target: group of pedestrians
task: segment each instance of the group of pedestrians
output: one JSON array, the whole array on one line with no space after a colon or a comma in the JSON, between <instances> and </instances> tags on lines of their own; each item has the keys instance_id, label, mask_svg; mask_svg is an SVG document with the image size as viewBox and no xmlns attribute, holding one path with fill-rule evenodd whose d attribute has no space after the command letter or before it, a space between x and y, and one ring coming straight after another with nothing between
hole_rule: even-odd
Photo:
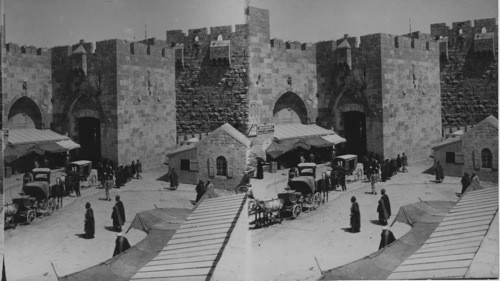
<instances>
[{"instance_id":1,"label":"group of pedestrians","mask_svg":"<svg viewBox=\"0 0 500 281\"><path fill-rule=\"evenodd\" d=\"M195 190L197 194L196 198L195 203L198 203L201 199L207 190L215 188L214 187L209 178L208 180L207 178L206 183L205 183L201 178L195 188Z\"/></svg>"},{"instance_id":2,"label":"group of pedestrians","mask_svg":"<svg viewBox=\"0 0 500 281\"><path fill-rule=\"evenodd\" d=\"M378 201L377 210L380 225L386 226L388 223L388 221L392 214L391 211L391 207L389 198L384 188L381 191L381 197ZM350 224L351 228L351 232L360 232L361 226L361 218L359 205L355 196L352 196L351 199Z\"/></svg>"},{"instance_id":3,"label":"group of pedestrians","mask_svg":"<svg viewBox=\"0 0 500 281\"><path fill-rule=\"evenodd\" d=\"M127 239L122 232L122 227L126 221L124 203L120 200L120 196L116 196L116 202L112 209L112 213L111 217L113 222L113 227L115 231L119 232L115 241L115 246L113 254L113 257L130 248L130 244ZM86 210L85 215L84 226L85 238L90 239L95 238L95 219L93 210L89 201L85 205Z\"/></svg>"},{"instance_id":4,"label":"group of pedestrians","mask_svg":"<svg viewBox=\"0 0 500 281\"><path fill-rule=\"evenodd\" d=\"M112 209L111 217L114 230L120 232L122 231L122 227L126 220L124 204L121 200L120 196L115 196L116 202ZM93 210L89 201L85 205L86 210L85 215L84 226L85 238L90 239L95 238L95 219Z\"/></svg>"},{"instance_id":5,"label":"group of pedestrians","mask_svg":"<svg viewBox=\"0 0 500 281\"><path fill-rule=\"evenodd\" d=\"M142 179L141 172L142 174L142 164L139 159L138 159L130 164L116 166L112 161L104 159L102 162L99 161L96 168L98 173L98 178L101 186L107 188L107 183L114 178L116 187L119 188L132 179Z\"/></svg>"},{"instance_id":6,"label":"group of pedestrians","mask_svg":"<svg viewBox=\"0 0 500 281\"><path fill-rule=\"evenodd\" d=\"M460 196L464 194L467 189L470 185L472 183L480 184L480 182L479 178L476 173L477 172L473 172L469 177L469 174L466 172L464 172L464 174L461 179L462 188Z\"/></svg>"},{"instance_id":7,"label":"group of pedestrians","mask_svg":"<svg viewBox=\"0 0 500 281\"><path fill-rule=\"evenodd\" d=\"M399 172L408 172L407 165L408 167L408 159L404 152L401 157L399 153L396 158L387 159L380 163L374 158L363 158L363 171L367 178L371 184L371 190L372 194L376 195L376 182L380 181L385 182L389 180Z\"/></svg>"}]
</instances>

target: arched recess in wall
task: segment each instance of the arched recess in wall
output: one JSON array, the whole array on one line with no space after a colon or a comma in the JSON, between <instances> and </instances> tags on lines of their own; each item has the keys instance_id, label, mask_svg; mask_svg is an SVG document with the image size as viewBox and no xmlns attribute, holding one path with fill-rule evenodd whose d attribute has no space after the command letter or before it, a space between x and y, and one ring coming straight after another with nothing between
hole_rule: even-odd
<instances>
[{"instance_id":1,"label":"arched recess in wall","mask_svg":"<svg viewBox=\"0 0 500 281\"><path fill-rule=\"evenodd\" d=\"M289 124L298 123L307 124L308 120L308 112L305 104L303 100L296 94L292 92L286 92L279 97L275 103L273 110L273 122L276 124Z\"/></svg>"},{"instance_id":2,"label":"arched recess in wall","mask_svg":"<svg viewBox=\"0 0 500 281\"><path fill-rule=\"evenodd\" d=\"M31 98L27 97L21 97L16 100L12 104L9 109L8 115L7 128L14 129L25 129L30 128L43 129L43 122L42 113L40 109L36 103Z\"/></svg>"},{"instance_id":3,"label":"arched recess in wall","mask_svg":"<svg viewBox=\"0 0 500 281\"><path fill-rule=\"evenodd\" d=\"M101 104L97 99L86 95L80 95L69 106L66 117L68 127L67 130L70 136L78 141L81 147L80 150L80 157L89 160L101 160L101 136L105 122L104 112Z\"/></svg>"}]
</instances>

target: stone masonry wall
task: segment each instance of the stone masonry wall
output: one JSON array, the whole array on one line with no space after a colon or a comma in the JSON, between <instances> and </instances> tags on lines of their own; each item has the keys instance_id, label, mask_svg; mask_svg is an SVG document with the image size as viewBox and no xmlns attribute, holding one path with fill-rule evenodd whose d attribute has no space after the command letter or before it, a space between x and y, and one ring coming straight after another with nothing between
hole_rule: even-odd
<instances>
[{"instance_id":1,"label":"stone masonry wall","mask_svg":"<svg viewBox=\"0 0 500 281\"><path fill-rule=\"evenodd\" d=\"M116 93L117 97L118 133L118 162L127 164L139 158L145 167L161 166L164 161L164 152L176 146L176 141L175 70L174 51L169 48L165 48L166 43L159 41L149 45L141 43L132 43L116 39L117 59L117 80L118 88Z\"/></svg>"},{"instance_id":2,"label":"stone masonry wall","mask_svg":"<svg viewBox=\"0 0 500 281\"><path fill-rule=\"evenodd\" d=\"M498 182L498 129L487 123L484 122L473 128L474 131L467 134L462 138L462 142L464 161L463 171L469 173L476 172L481 181ZM479 168L481 163L481 151L486 148L492 152L493 160L493 169L487 168ZM478 159L479 165L474 165L473 152Z\"/></svg>"},{"instance_id":3,"label":"stone masonry wall","mask_svg":"<svg viewBox=\"0 0 500 281\"><path fill-rule=\"evenodd\" d=\"M207 28L193 29L189 30L187 35L179 30L167 31L167 43L176 49L176 79L177 131L178 135L190 138L201 133L206 133L214 130L224 123L229 123L241 132L245 133L247 129L247 122L248 116L247 111L248 103L247 92L248 54L246 49L248 33L247 24L235 25L235 30L230 26L211 27L208 34ZM213 42L222 44L222 47L210 46Z\"/></svg>"},{"instance_id":4,"label":"stone masonry wall","mask_svg":"<svg viewBox=\"0 0 500 281\"><path fill-rule=\"evenodd\" d=\"M380 36L378 34L362 36L358 47L356 38L346 36L342 39L334 41L327 41L316 43L318 82L318 123L324 127L333 128L340 136L345 136L344 122L342 113L350 111L357 111L365 114L366 120L367 150L381 155L383 151L382 116L382 105L381 56L380 48L381 42ZM349 43L351 49L337 48L344 40ZM350 65L346 62L350 56Z\"/></svg>"},{"instance_id":5,"label":"stone masonry wall","mask_svg":"<svg viewBox=\"0 0 500 281\"><path fill-rule=\"evenodd\" d=\"M116 46L116 40L97 41L95 51L92 43L83 42L70 46L55 47L51 49L52 59L52 76L54 103L54 123L52 129L62 134L68 133L71 138L78 142L79 137L76 119L82 117L93 117L100 120L101 134L101 156L117 163L118 159L117 103ZM74 66L72 62L75 57L73 53L81 44L87 52L86 57L87 67L86 72Z\"/></svg>"},{"instance_id":6,"label":"stone masonry wall","mask_svg":"<svg viewBox=\"0 0 500 281\"><path fill-rule=\"evenodd\" d=\"M20 46L16 44L7 44L3 55L4 65L2 73L3 79L2 88L3 116L3 124L7 124L7 120L9 111L14 103L21 97L27 97L34 101L39 108L42 118L42 126L48 128L52 120L52 108L51 57L50 52L44 48L37 48L30 46Z\"/></svg>"},{"instance_id":7,"label":"stone masonry wall","mask_svg":"<svg viewBox=\"0 0 500 281\"><path fill-rule=\"evenodd\" d=\"M473 26L470 21L454 22L451 28L444 23L431 25L431 35L438 40L443 41L440 45L441 63L442 122L444 127L454 127L475 124L490 115L498 116L498 28L495 18L475 20Z\"/></svg>"},{"instance_id":8,"label":"stone masonry wall","mask_svg":"<svg viewBox=\"0 0 500 281\"><path fill-rule=\"evenodd\" d=\"M432 41L404 36L394 36L381 34L382 70L383 114L384 138L384 158L391 158L404 152L413 160L427 158L432 145L441 139L441 115L438 44Z\"/></svg>"},{"instance_id":9,"label":"stone masonry wall","mask_svg":"<svg viewBox=\"0 0 500 281\"><path fill-rule=\"evenodd\" d=\"M198 178L203 180L210 179L216 189L221 189L234 190L241 180L244 171L246 170L247 166L248 155L249 149L230 135L221 130L220 130L208 136L200 141L198 145L198 155L199 167ZM209 177L208 170L208 159L211 157L215 166L217 157L224 156L228 166L228 170L232 168L232 177L225 177L221 176Z\"/></svg>"}]
</instances>

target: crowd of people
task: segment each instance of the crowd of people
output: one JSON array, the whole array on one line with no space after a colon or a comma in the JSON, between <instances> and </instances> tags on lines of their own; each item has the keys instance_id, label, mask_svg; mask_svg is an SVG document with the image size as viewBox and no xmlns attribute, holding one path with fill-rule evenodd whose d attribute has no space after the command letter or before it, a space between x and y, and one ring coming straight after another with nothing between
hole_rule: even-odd
<instances>
[{"instance_id":1,"label":"crowd of people","mask_svg":"<svg viewBox=\"0 0 500 281\"><path fill-rule=\"evenodd\" d=\"M376 189L376 182L380 181L385 182L395 176L399 171L404 173L408 172L407 165L408 167L408 159L404 152L401 157L400 153L397 156L390 159L386 159L379 164L377 155L370 154L368 157L364 157L362 161L363 167L363 172L367 179L371 184L371 190L372 194L377 194Z\"/></svg>"},{"instance_id":2,"label":"crowd of people","mask_svg":"<svg viewBox=\"0 0 500 281\"><path fill-rule=\"evenodd\" d=\"M103 159L103 161L98 161L96 164L96 168L98 175L98 179L102 187L106 187L106 183L114 179L116 187L119 188L129 181L133 179L142 179L141 172L142 174L142 164L139 159L138 159L130 164L120 165L116 165L112 160Z\"/></svg>"}]
</instances>

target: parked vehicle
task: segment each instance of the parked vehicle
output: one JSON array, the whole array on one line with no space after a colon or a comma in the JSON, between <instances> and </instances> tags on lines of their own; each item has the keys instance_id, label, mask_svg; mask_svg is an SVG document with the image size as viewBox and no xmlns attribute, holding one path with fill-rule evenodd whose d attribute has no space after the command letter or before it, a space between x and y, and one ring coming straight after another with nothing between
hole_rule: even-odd
<instances>
[{"instance_id":1,"label":"parked vehicle","mask_svg":"<svg viewBox=\"0 0 500 281\"><path fill-rule=\"evenodd\" d=\"M12 204L7 204L5 207L5 227L14 223L14 228L20 219L24 219L27 223L31 223L40 215L49 215L56 210L56 206L55 197L53 199L50 184L50 169L46 168L36 168L32 170L33 176L33 181L26 184L22 189L20 196L12 199Z\"/></svg>"},{"instance_id":2,"label":"parked vehicle","mask_svg":"<svg viewBox=\"0 0 500 281\"><path fill-rule=\"evenodd\" d=\"M67 168L66 172L67 174L71 171L78 173L80 182L80 188L82 189L90 187L98 187L99 183L97 175L97 170L92 168L92 162L87 160L81 160L79 161L75 161L70 163Z\"/></svg>"},{"instance_id":3,"label":"parked vehicle","mask_svg":"<svg viewBox=\"0 0 500 281\"><path fill-rule=\"evenodd\" d=\"M292 178L288 183L289 190L286 192L278 194L278 198L283 200L282 215L290 214L296 219L305 208L312 210L316 209L319 207L321 200L321 194L317 191L316 172L316 163L300 163L297 168L298 172L298 175Z\"/></svg>"}]
</instances>

